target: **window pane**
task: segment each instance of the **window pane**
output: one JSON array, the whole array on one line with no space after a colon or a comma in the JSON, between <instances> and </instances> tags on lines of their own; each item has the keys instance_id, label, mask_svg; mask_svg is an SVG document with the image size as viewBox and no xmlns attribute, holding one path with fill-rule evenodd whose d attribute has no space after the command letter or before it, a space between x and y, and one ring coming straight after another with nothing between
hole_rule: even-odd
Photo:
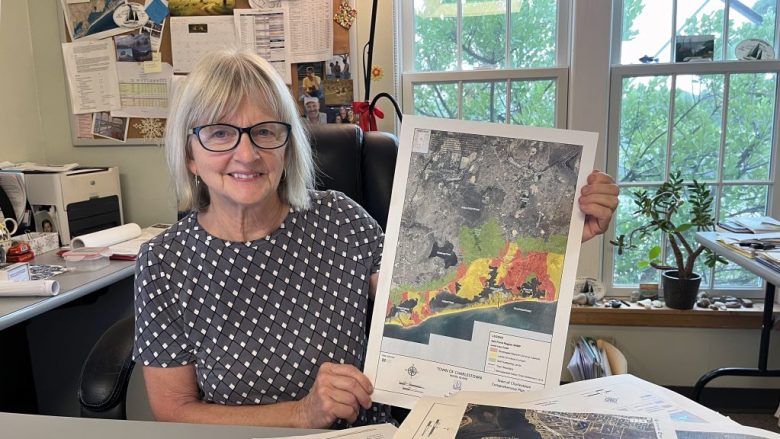
<instances>
[{"instance_id":1,"label":"window pane","mask_svg":"<svg viewBox=\"0 0 780 439\"><path fill-rule=\"evenodd\" d=\"M506 42L506 2L502 0L463 0L462 38L462 66L463 70L482 69L492 69L505 67Z\"/></svg>"},{"instance_id":2,"label":"window pane","mask_svg":"<svg viewBox=\"0 0 780 439\"><path fill-rule=\"evenodd\" d=\"M662 181L665 176L667 135L668 129L670 82L670 76L660 76L656 77L624 78L623 83L621 110L618 167L618 179L622 182L647 181Z\"/></svg>"},{"instance_id":3,"label":"window pane","mask_svg":"<svg viewBox=\"0 0 780 439\"><path fill-rule=\"evenodd\" d=\"M735 50L737 44L747 39L760 39L770 43L773 41L776 16L775 6L774 2L759 0L742 0L739 2L732 2L729 14L729 38L728 59L736 59Z\"/></svg>"},{"instance_id":4,"label":"window pane","mask_svg":"<svg viewBox=\"0 0 780 439\"><path fill-rule=\"evenodd\" d=\"M512 0L510 58L510 67L515 68L547 67L556 66L557 0L524 1Z\"/></svg>"},{"instance_id":5,"label":"window pane","mask_svg":"<svg viewBox=\"0 0 780 439\"><path fill-rule=\"evenodd\" d=\"M489 82L469 82L463 84L463 118L467 120L475 120L502 123L506 122L506 81L491 81Z\"/></svg>"},{"instance_id":6,"label":"window pane","mask_svg":"<svg viewBox=\"0 0 780 439\"><path fill-rule=\"evenodd\" d=\"M511 91L510 122L514 124L543 127L555 127L555 110L556 84L555 80L535 80L533 81L512 81L511 86Z\"/></svg>"},{"instance_id":7,"label":"window pane","mask_svg":"<svg viewBox=\"0 0 780 439\"><path fill-rule=\"evenodd\" d=\"M735 186L729 185L723 187L720 202L720 211L719 218L722 220L738 216L757 216L766 215L767 211L768 190L768 186L760 185L743 185Z\"/></svg>"},{"instance_id":8,"label":"window pane","mask_svg":"<svg viewBox=\"0 0 780 439\"><path fill-rule=\"evenodd\" d=\"M772 143L776 85L777 75L773 73L758 73L754 74L732 74L730 81L728 116L726 134L726 147L724 159L724 180L767 180L769 177Z\"/></svg>"},{"instance_id":9,"label":"window pane","mask_svg":"<svg viewBox=\"0 0 780 439\"><path fill-rule=\"evenodd\" d=\"M669 44L669 40L672 33L672 0L624 0L624 10L622 27L621 64L636 64L641 62L640 58L647 56L651 58L657 58L659 62L666 63L670 62L671 56L671 48Z\"/></svg>"},{"instance_id":10,"label":"window pane","mask_svg":"<svg viewBox=\"0 0 780 439\"><path fill-rule=\"evenodd\" d=\"M613 285L618 286L636 285L642 282L656 282L660 279L658 271L651 267L642 269L638 267L639 261L646 260L650 249L660 243L660 234L656 233L643 238L636 234L632 237L626 235L626 243L636 245L637 249L625 249L622 255L618 255L617 248L614 249L613 272ZM619 197L619 205L615 213L616 235L627 234L632 230L646 223L642 217L632 214L636 209L631 191L623 189ZM655 191L655 188L648 188L647 191Z\"/></svg>"},{"instance_id":11,"label":"window pane","mask_svg":"<svg viewBox=\"0 0 780 439\"><path fill-rule=\"evenodd\" d=\"M414 28L415 36L413 40L414 66L415 71L444 71L457 69L457 6L453 1L443 0L414 0Z\"/></svg>"},{"instance_id":12,"label":"window pane","mask_svg":"<svg viewBox=\"0 0 780 439\"><path fill-rule=\"evenodd\" d=\"M694 75L682 75L676 77L675 102L671 162L671 172L681 171L685 179L712 180L717 179L717 174L722 122L723 84L723 75L698 76Z\"/></svg>"},{"instance_id":13,"label":"window pane","mask_svg":"<svg viewBox=\"0 0 780 439\"><path fill-rule=\"evenodd\" d=\"M722 60L723 40L722 36L723 26L724 2L718 1L677 1L677 36L687 36L710 35L714 36L714 47L713 60Z\"/></svg>"},{"instance_id":14,"label":"window pane","mask_svg":"<svg viewBox=\"0 0 780 439\"><path fill-rule=\"evenodd\" d=\"M721 220L737 216L758 216L766 214L767 208L769 187L764 185L743 185L737 186L727 185L722 188L719 217ZM762 284L759 278L742 269L735 264L729 263L728 265L718 264L715 269L715 288L759 288Z\"/></svg>"},{"instance_id":15,"label":"window pane","mask_svg":"<svg viewBox=\"0 0 780 439\"><path fill-rule=\"evenodd\" d=\"M443 118L458 119L458 87L456 83L439 83L437 84L415 84L413 87L413 98L415 114L426 116Z\"/></svg>"}]
</instances>

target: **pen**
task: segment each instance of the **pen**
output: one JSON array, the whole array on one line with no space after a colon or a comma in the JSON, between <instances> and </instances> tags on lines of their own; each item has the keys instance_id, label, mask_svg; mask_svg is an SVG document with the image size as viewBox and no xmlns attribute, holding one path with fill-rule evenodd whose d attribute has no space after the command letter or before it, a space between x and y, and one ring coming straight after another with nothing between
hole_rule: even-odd
<instances>
[{"instance_id":1,"label":"pen","mask_svg":"<svg viewBox=\"0 0 780 439\"><path fill-rule=\"evenodd\" d=\"M632 306L629 303L621 299L620 298L620 302L622 302L625 306L630 308Z\"/></svg>"}]
</instances>

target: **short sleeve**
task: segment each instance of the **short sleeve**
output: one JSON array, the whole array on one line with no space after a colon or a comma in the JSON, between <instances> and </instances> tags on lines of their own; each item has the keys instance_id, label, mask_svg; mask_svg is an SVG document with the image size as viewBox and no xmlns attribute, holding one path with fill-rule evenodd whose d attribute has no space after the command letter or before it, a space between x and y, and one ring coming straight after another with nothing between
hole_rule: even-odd
<instances>
[{"instance_id":1,"label":"short sleeve","mask_svg":"<svg viewBox=\"0 0 780 439\"><path fill-rule=\"evenodd\" d=\"M354 234L359 253L362 259L369 269L370 274L376 273L380 270L384 239L384 233L381 227L378 223L361 205L342 193L334 191L334 195L341 210L346 214L347 221L344 225L350 229L344 233L349 234Z\"/></svg>"},{"instance_id":2,"label":"short sleeve","mask_svg":"<svg viewBox=\"0 0 780 439\"><path fill-rule=\"evenodd\" d=\"M147 366L155 366L162 367L186 365L194 361L194 354L186 336L182 307L179 302L178 292L171 288L167 278L161 269L164 256L162 244L147 243L142 248L136 263L134 288L135 338L133 360Z\"/></svg>"}]
</instances>

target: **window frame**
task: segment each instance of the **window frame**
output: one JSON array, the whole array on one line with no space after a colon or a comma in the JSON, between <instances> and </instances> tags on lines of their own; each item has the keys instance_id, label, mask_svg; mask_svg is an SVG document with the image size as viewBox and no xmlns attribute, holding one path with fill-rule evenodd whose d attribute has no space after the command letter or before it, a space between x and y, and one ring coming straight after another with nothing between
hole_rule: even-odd
<instances>
[{"instance_id":1,"label":"window frame","mask_svg":"<svg viewBox=\"0 0 780 439\"><path fill-rule=\"evenodd\" d=\"M767 214L774 217L780 217L780 188L777 183L780 154L780 60L750 61L727 60L725 56L727 45L723 44L724 55L722 60L698 63L620 64L623 15L623 0L614 0L613 5L612 34L611 49L611 57L607 135L607 171L617 178L619 153L623 83L625 78L669 75L671 79L670 90L669 117L673 119L676 76L718 74L725 74L724 89L723 128L727 126L729 75L747 73L776 73L775 90L774 127L772 136L768 179L764 181L746 180L745 185L768 185ZM607 286L608 296L627 296L638 286L614 286L613 263L616 249L605 239L602 251L602 278ZM702 290L742 297L763 298L765 290L765 281L757 288L714 288L715 277L710 275L711 285L701 285ZM710 185L716 188L714 204L715 212L720 213L720 190L726 186L740 186L731 184L724 185L722 171L715 180L704 180ZM662 182L641 181L637 182L618 183L622 192L631 188L653 186ZM725 41L728 37L728 13L730 9L731 0L724 0L724 29L723 36ZM671 133L667 133L666 176L671 164ZM721 132L719 149L721 166L725 149L726 129ZM774 46L777 53L780 24L780 15L775 26ZM673 0L672 30L675 30L676 2ZM616 220L610 226L609 237L615 237ZM780 14L780 1L776 1L776 12ZM664 253L667 246L663 245Z\"/></svg>"},{"instance_id":2,"label":"window frame","mask_svg":"<svg viewBox=\"0 0 780 439\"><path fill-rule=\"evenodd\" d=\"M464 83L495 81L504 81L507 89L507 102L511 102L511 81L526 80L554 80L556 85L555 98L555 128L566 128L567 123L569 84L569 59L571 0L558 0L556 35L556 65L544 68L516 68L481 70L462 70L431 72L417 72L413 70L414 62L413 42L414 34L414 0L400 2L400 11L400 63L402 107L409 114L414 114L413 87L418 84L446 83L456 84L458 91L457 112L459 121L463 119L463 105ZM458 15L457 28L461 29L462 24L461 9L461 1L457 0ZM506 31L506 41L510 41L511 29L511 21L508 20ZM506 124L511 122L509 105L506 107ZM461 54L460 44L456 44L458 52L457 59L460 66ZM507 0L507 10L511 4L511 0Z\"/></svg>"}]
</instances>

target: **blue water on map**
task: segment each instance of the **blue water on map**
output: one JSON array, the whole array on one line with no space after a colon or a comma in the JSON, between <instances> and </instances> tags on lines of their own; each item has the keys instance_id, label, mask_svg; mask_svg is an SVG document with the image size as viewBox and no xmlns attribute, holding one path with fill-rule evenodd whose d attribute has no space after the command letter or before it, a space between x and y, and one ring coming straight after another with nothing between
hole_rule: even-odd
<instances>
[{"instance_id":1,"label":"blue water on map","mask_svg":"<svg viewBox=\"0 0 780 439\"><path fill-rule=\"evenodd\" d=\"M399 325L392 324L384 326L384 336L414 342L427 344L432 333L470 341L473 331L473 323L477 321L548 334L552 334L554 323L557 302L545 302L528 301L511 303L497 308L482 308L429 318L417 326L404 328Z\"/></svg>"}]
</instances>

